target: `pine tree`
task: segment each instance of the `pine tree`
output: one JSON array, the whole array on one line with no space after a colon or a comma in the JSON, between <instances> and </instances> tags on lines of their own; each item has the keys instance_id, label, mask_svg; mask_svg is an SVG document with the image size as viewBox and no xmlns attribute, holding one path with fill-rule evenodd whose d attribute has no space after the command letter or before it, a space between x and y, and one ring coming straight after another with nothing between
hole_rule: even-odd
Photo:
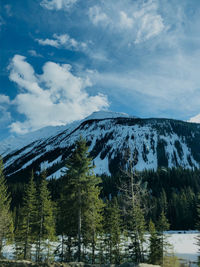
<instances>
[{"instance_id":1,"label":"pine tree","mask_svg":"<svg viewBox=\"0 0 200 267\"><path fill-rule=\"evenodd\" d=\"M122 225L122 221L120 215L120 211L117 200L115 197L112 201L108 202L105 211L104 219L105 225L104 224L106 240L105 241L107 245L108 256L108 260L110 264L120 264L122 255L121 254L121 243Z\"/></svg>"},{"instance_id":2,"label":"pine tree","mask_svg":"<svg viewBox=\"0 0 200 267\"><path fill-rule=\"evenodd\" d=\"M92 186L88 188L89 192L87 193L87 197L85 200L83 215L84 218L82 228L82 234L83 244L86 248L89 244L91 247L91 261L93 265L95 262L95 258L98 258L97 252L97 247L98 237L103 231L103 209L104 205L103 201L99 198L100 192L100 188L96 186Z\"/></svg>"},{"instance_id":3,"label":"pine tree","mask_svg":"<svg viewBox=\"0 0 200 267\"><path fill-rule=\"evenodd\" d=\"M45 170L42 174L42 178L41 182L39 186L38 207L37 222L37 232L38 234L36 250L37 254L36 259L37 261L41 261L42 257L42 253L44 248L47 249L47 254L46 259L49 261L51 253L50 248L51 250L51 241L55 241L56 237L55 236L55 221L53 211L54 207L53 206L53 202L51 201L50 192L49 193L47 186L46 174Z\"/></svg>"},{"instance_id":4,"label":"pine tree","mask_svg":"<svg viewBox=\"0 0 200 267\"><path fill-rule=\"evenodd\" d=\"M60 231L67 236L68 240L67 241L68 256L64 258L66 259L72 256L71 248L73 240L77 240L77 253L75 257L78 261L81 261L83 256L82 249L83 244L87 243L87 239L88 235L86 232L91 230L91 221L88 223L87 215L89 216L93 223L99 221L94 217L98 215L101 209L101 203L98 198L99 194L99 190L95 190L95 188L100 182L100 178L96 177L93 172L94 166L90 157L89 159L88 148L86 142L81 136L76 143L75 149L72 154L68 160L66 165L68 169L65 176L65 186L64 191L61 198L61 207L60 214L64 213L65 222L63 227L60 227ZM94 200L91 202L88 200L92 198ZM94 212L94 206L97 210L97 212ZM95 230L96 226L92 228ZM93 193L95 195L92 197ZM93 211L89 213L88 211Z\"/></svg>"},{"instance_id":5,"label":"pine tree","mask_svg":"<svg viewBox=\"0 0 200 267\"><path fill-rule=\"evenodd\" d=\"M149 228L150 237L149 240L150 244L149 245L149 249L148 262L151 264L161 264L162 262L162 241L160 236L157 231L155 227L155 225L150 219Z\"/></svg>"},{"instance_id":6,"label":"pine tree","mask_svg":"<svg viewBox=\"0 0 200 267\"><path fill-rule=\"evenodd\" d=\"M130 212L130 217L129 228L131 231L131 243L129 246L129 251L134 262L135 262L139 263L144 261L144 250L143 245L145 241L145 232L146 228L144 216L143 211L141 208L139 203L135 202L135 204L131 211Z\"/></svg>"},{"instance_id":7,"label":"pine tree","mask_svg":"<svg viewBox=\"0 0 200 267\"><path fill-rule=\"evenodd\" d=\"M162 255L161 264L163 266L164 257L164 253L165 253L169 246L169 244L166 239L166 235L165 237L164 232L165 231L169 230L169 224L165 214L163 210L159 218L158 225L158 229L159 237L161 240Z\"/></svg>"},{"instance_id":8,"label":"pine tree","mask_svg":"<svg viewBox=\"0 0 200 267\"><path fill-rule=\"evenodd\" d=\"M63 193L62 191L61 196L58 202L57 219L57 224L56 226L57 230L57 234L61 236L61 243L58 247L56 251L62 262L65 261L69 262L74 260L72 248L74 244L74 240L76 239L77 235L77 218L76 205L75 198L73 193L73 189L69 184L63 188Z\"/></svg>"},{"instance_id":9,"label":"pine tree","mask_svg":"<svg viewBox=\"0 0 200 267\"><path fill-rule=\"evenodd\" d=\"M32 172L31 177L29 182L25 189L23 201L23 205L20 212L20 221L17 228L15 232L16 246L16 253L18 258L27 259L31 259L32 253L31 255L31 251L32 245L36 242L37 236L37 206L38 208L37 193L36 188L34 180L34 175L32 170Z\"/></svg>"},{"instance_id":10,"label":"pine tree","mask_svg":"<svg viewBox=\"0 0 200 267\"><path fill-rule=\"evenodd\" d=\"M6 240L12 239L13 235L13 223L12 216L10 210L10 204L11 200L10 195L7 188L5 179L3 173L3 162L1 158L0 159L0 257L2 257L2 255L3 241Z\"/></svg>"}]
</instances>

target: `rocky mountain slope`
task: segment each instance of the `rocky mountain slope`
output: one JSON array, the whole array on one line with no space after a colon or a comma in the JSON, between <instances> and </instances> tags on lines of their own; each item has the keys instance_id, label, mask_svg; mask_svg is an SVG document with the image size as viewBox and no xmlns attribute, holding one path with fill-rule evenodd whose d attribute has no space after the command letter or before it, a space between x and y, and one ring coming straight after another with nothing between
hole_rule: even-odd
<instances>
[{"instance_id":1,"label":"rocky mountain slope","mask_svg":"<svg viewBox=\"0 0 200 267\"><path fill-rule=\"evenodd\" d=\"M143 119L134 117L130 117L126 114L107 112L95 112L90 116L83 120L65 126L57 127L48 127L21 137L8 139L0 142L0 153L3 157L5 169L5 173L8 179L17 179L28 174L32 169L39 174L43 169L47 169L48 173L48 178L59 178L65 168L66 159L74 148L75 141L81 136L87 140L90 154L94 161L96 174L105 174L110 175L125 167L127 160L127 156L135 162L136 170L153 169L160 167L176 167L180 166L186 168L200 167L200 124L191 123L169 119Z\"/></svg>"}]
</instances>

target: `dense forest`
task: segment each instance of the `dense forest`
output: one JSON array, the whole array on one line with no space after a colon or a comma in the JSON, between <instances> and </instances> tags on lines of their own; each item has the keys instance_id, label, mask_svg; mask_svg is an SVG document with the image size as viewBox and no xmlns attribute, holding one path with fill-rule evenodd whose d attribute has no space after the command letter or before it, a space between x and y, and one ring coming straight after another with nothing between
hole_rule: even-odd
<instances>
[{"instance_id":1,"label":"dense forest","mask_svg":"<svg viewBox=\"0 0 200 267\"><path fill-rule=\"evenodd\" d=\"M59 180L52 179L47 182L45 169L41 175L36 175L33 170L27 179L28 183L11 182L6 180L3 174L3 161L0 165L0 203L1 209L0 222L1 226L0 237L0 249L1 257L3 246L9 241L15 244L15 258L20 259L30 259L36 261L54 260L65 261L83 261L89 263L112 263L119 264L123 262L147 262L164 266L168 252L168 245L165 239L164 231L171 229L181 230L200 229L199 217L200 213L199 203L200 181L200 171L196 169L191 170L181 169L167 169L163 168L156 171L146 171L139 173L134 170L134 162L127 162L127 169L120 172L114 176L109 177L104 175L98 177L93 174L94 165L87 150L86 141L81 138L76 142L76 148L66 162L67 170Z\"/></svg>"}]
</instances>

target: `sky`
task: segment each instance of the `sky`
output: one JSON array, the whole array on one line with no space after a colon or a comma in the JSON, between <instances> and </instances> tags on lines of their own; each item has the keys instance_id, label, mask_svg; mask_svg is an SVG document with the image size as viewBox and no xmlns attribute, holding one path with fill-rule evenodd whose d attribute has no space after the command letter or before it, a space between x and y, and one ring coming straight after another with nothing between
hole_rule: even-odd
<instances>
[{"instance_id":1,"label":"sky","mask_svg":"<svg viewBox=\"0 0 200 267\"><path fill-rule=\"evenodd\" d=\"M64 125L83 118L95 111L104 110L127 113L131 115L144 118L149 117L161 117L178 119L195 122L200 122L200 4L199 0L177 0L52 0L0 0L0 140L12 135L21 135L48 126Z\"/></svg>"}]
</instances>

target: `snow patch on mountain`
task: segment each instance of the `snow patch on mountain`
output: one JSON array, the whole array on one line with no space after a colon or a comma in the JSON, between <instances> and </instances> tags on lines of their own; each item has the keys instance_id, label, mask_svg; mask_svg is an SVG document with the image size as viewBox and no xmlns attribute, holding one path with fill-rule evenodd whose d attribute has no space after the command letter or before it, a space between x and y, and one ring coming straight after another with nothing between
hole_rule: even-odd
<instances>
[{"instance_id":1,"label":"snow patch on mountain","mask_svg":"<svg viewBox=\"0 0 200 267\"><path fill-rule=\"evenodd\" d=\"M108 167L109 165L108 159L107 157L102 160L100 157L100 155L98 155L94 160L95 167L94 172L97 175L106 174L107 176L111 176L111 174Z\"/></svg>"},{"instance_id":2,"label":"snow patch on mountain","mask_svg":"<svg viewBox=\"0 0 200 267\"><path fill-rule=\"evenodd\" d=\"M99 112L94 112L83 120L101 119L105 119L124 117L124 118L127 117L125 118L131 117L128 114L124 113L117 112L107 111L97 111Z\"/></svg>"},{"instance_id":3,"label":"snow patch on mountain","mask_svg":"<svg viewBox=\"0 0 200 267\"><path fill-rule=\"evenodd\" d=\"M47 177L47 180L55 178L53 179L57 179L61 177L64 173L65 171L66 173L67 168L66 167L62 167L62 168L58 170L52 174Z\"/></svg>"},{"instance_id":4,"label":"snow patch on mountain","mask_svg":"<svg viewBox=\"0 0 200 267\"><path fill-rule=\"evenodd\" d=\"M100 119L114 118L123 117L130 117L128 114L124 113L114 112L110 111L97 111L99 112L94 112L83 120L79 120L63 126L51 126L45 127L33 132L28 133L23 135L15 136L11 136L7 138L2 141L0 141L0 155L4 157L5 156L10 153L18 150L36 141L42 141L51 137L59 134L60 133L68 131L69 133L71 132L82 123L87 120Z\"/></svg>"},{"instance_id":5,"label":"snow patch on mountain","mask_svg":"<svg viewBox=\"0 0 200 267\"><path fill-rule=\"evenodd\" d=\"M156 170L159 167L175 167L180 166L184 168L199 168L200 164L200 157L198 153L200 136L200 130L197 126L183 122L165 119L137 119L134 117L130 117L126 114L106 111L95 112L88 117L81 121L77 121L62 127L47 127L36 132L22 136L9 143L4 142L4 147L0 142L0 154L2 149L3 151L6 175L8 176L25 169L29 170L33 164L34 168L38 175L44 169L49 170L49 179L53 177L60 177L62 168L65 164L67 158L73 150L75 142L82 136L86 140L89 147L89 151L96 167L94 170L95 174L105 174L110 176L116 166L122 169L127 165L127 160L134 162L135 168L139 171L152 169Z\"/></svg>"}]
</instances>

